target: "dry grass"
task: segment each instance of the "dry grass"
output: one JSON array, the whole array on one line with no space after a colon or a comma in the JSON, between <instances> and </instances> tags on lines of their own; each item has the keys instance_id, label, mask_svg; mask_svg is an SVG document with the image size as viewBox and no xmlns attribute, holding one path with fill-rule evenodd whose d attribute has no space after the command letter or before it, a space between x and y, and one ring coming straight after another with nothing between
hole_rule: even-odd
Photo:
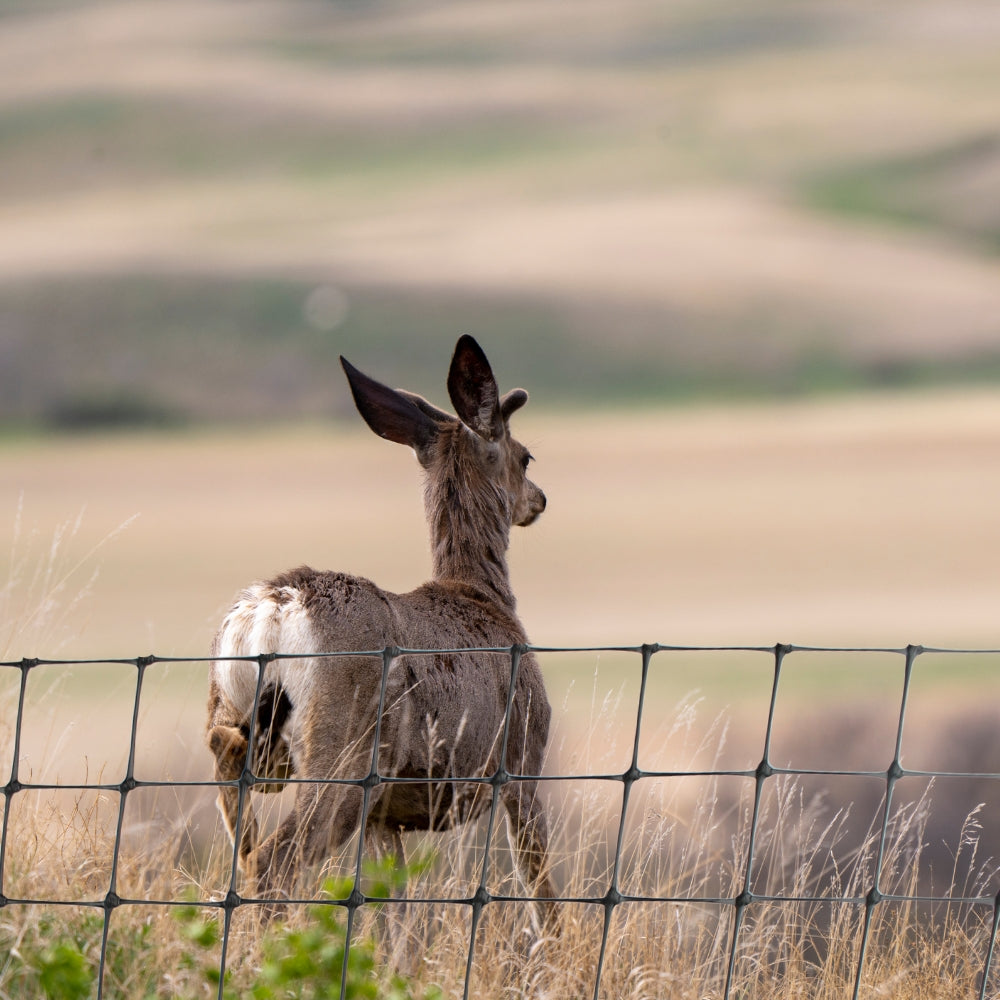
<instances>
[{"instance_id":1,"label":"dry grass","mask_svg":"<svg viewBox=\"0 0 1000 1000\"><path fill-rule=\"evenodd\" d=\"M757 820L750 889L764 898L743 909L734 951L735 897L744 889L753 815L753 781L745 778L735 798L729 777L716 775L697 779L640 779L626 811L621 856L614 856L623 807L620 783L577 779L547 788L554 829L554 871L564 896L591 901L560 904L560 936L542 937L530 903L490 903L478 927L470 993L477 997L577 998L593 996L602 944L606 932L599 996L621 1000L655 997L690 1000L722 997L734 956L729 996L839 998L853 994L864 922L863 898L874 883L881 828L878 815L856 817L806 790L794 776L769 778ZM90 793L55 800L22 792L12 799L3 887L6 896L76 902L78 906L10 905L0 910L0 998L25 996L27 966L58 941L72 942L97 969L104 926L101 903L109 887L118 794ZM154 835L126 825L115 887L120 896L140 901L117 908L110 917L103 996L207 996L202 966L219 962L218 947L201 956L163 900L220 899L229 881L229 853L219 841L195 860L182 823ZM977 996L989 940L993 907L909 901L878 904L868 934L861 995L926 1000ZM416 994L435 983L448 998L463 995L472 910L464 903L434 903L378 915L365 907L357 934L375 936L382 964L402 954ZM483 827L478 824L456 833L411 841L411 851L436 850L437 863L408 886L411 898L469 898L480 881L484 854ZM919 893L931 800L925 796L895 812L887 832L880 884L883 893L910 896ZM686 706L657 736L672 747L680 769L725 756L725 727ZM995 866L975 856L979 830L973 814L957 832L961 846L940 897L986 896ZM235 987L249 990L260 964L260 929L251 913L236 911L227 959ZM506 840L498 827L488 857L487 888L496 895L524 895L510 871ZM587 770L607 771L619 755L614 732L595 732L579 749ZM623 893L644 897L615 906L606 924L603 899L614 881ZM351 870L353 847L324 871ZM293 907L288 927L306 926L309 917Z\"/></svg>"},{"instance_id":2,"label":"dry grass","mask_svg":"<svg viewBox=\"0 0 1000 1000\"><path fill-rule=\"evenodd\" d=\"M552 525L516 544L517 575L530 583L523 605L561 633L608 626L630 633L654 605L673 622L715 590L719 635L743 620L749 578L793 631L821 618L831 586L850 602L849 588L889 586L893 601L876 603L850 625L911 621L892 612L908 590L915 530L925 558L945 554L921 580L942 633L962 634L950 588L986 597L988 488L997 425L995 401L970 397L759 410L537 420L532 432L551 448ZM300 557L417 580L422 533L412 461L363 435L322 433L6 443L7 462L48 525L69 495L90 500L86 517L55 536L18 521L7 598L19 640L59 649L86 603L72 604L103 560L92 611L100 650L117 634L134 655L136 617L188 623L159 633L201 651L218 605L249 575ZM743 889L752 807L753 779L718 776L645 778L632 790L617 883L625 893L693 902L625 902L611 913L601 991L606 997L720 997L728 973L735 909L729 901ZM849 996L857 966L863 908L829 900L864 896L873 882L880 781L804 776L764 784L751 887L788 901L756 901L743 912L731 996ZM639 662L634 654L549 654L542 659L559 719L549 771L577 777L545 785L553 817L556 881L570 898L602 899L611 884L622 804L622 784L585 777L628 768ZM7 961L0 971L0 996L23 996L23 958L53 940L72 940L95 962L104 929L99 903L108 889L120 795L112 792L22 791L9 798L3 892L8 896L73 901L73 906L6 906L0 912ZM663 654L656 657L640 748L640 766L670 771L752 769L759 759L771 675L767 657ZM801 767L880 769L888 764L900 691L899 658L849 660L796 654L787 661L775 722L776 762ZM123 779L136 670L126 666L32 669L28 680L20 781L116 784ZM127 799L116 891L140 901L221 897L231 877L210 790L138 788ZM974 996L985 958L990 906L881 903L875 911L862 983L870 994L905 998ZM952 780L933 789L909 777L897 787L882 890L993 898L997 885L975 821L984 790ZM559 941L536 938L529 903L488 905L477 937L473 995L577 997L593 993L606 911L600 902L565 903ZM969 704L988 702L997 681L990 657L971 665L931 657L917 662L904 766L1000 771L991 721L972 717ZM135 775L144 780L205 779L210 762L201 742L204 663L151 667L140 712ZM111 919L105 996L204 994L201 972L183 967L190 945L165 907L142 901L115 909ZM417 942L416 980L461 995L470 921L468 905L411 906L405 933ZM482 828L435 840L441 863L412 887L416 894L467 898L478 884ZM764 572L750 548L733 549L733 539L769 537L808 542L827 576ZM260 943L249 914L237 914L231 968L252 979ZM0 760L9 774L19 670L4 670ZM603 543L593 529L615 505L619 481L638 483L629 494L638 525L615 524ZM515 895L503 835L491 849L490 891ZM585 488L586 455L596 447L615 465L615 479ZM126 539L87 554L140 504L147 508ZM157 468L155 492L133 474L140 457ZM620 595L591 617L585 591ZM52 612L45 630L31 632L32 606ZM350 533L330 530L330 508L352 523ZM866 584L845 570L859 564L877 576ZM411 502L399 503L401 481L412 482ZM189 568L203 560L208 580L193 579ZM300 478L292 498L278 473ZM362 926L381 936L379 921L366 914ZM258 476L262 466L277 470L273 486ZM953 846L951 864L937 846L946 837ZM874 538L881 540L880 560L868 559ZM671 558L640 559L648 547ZM259 507L234 502L252 492ZM11 648L7 656L48 651ZM698 545L683 540L694 524Z\"/></svg>"}]
</instances>

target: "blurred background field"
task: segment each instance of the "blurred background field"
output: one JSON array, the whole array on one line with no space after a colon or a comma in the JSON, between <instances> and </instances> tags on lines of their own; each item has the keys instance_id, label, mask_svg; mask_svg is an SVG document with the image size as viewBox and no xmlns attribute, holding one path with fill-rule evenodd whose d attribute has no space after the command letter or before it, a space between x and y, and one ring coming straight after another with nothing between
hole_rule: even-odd
<instances>
[{"instance_id":1,"label":"blurred background field","mask_svg":"<svg viewBox=\"0 0 1000 1000\"><path fill-rule=\"evenodd\" d=\"M7 2L0 8L0 163L0 416L7 426L293 418L345 411L342 395L329 390L339 352L377 361L386 378L436 385L441 355L460 332L475 332L547 408L729 396L771 398L825 389L996 381L1000 374L998 251L1000 244L1000 18L990 2L660 2L509 3L153 2Z\"/></svg>"},{"instance_id":2,"label":"blurred background field","mask_svg":"<svg viewBox=\"0 0 1000 1000\"><path fill-rule=\"evenodd\" d=\"M994 633L997 445L1000 428L1000 18L992 3L647 3L512 3L5 2L0 17L0 409L0 519L16 531L8 577L28 541L87 511L61 553L69 562L137 514L134 525L101 551L102 577L72 628L36 642L70 641L76 651L198 653L230 594L247 579L302 560L345 567L404 589L423 573L422 527L412 466L359 428L336 359L342 353L389 384L404 384L441 403L447 355L460 332L479 337L505 385L525 384L535 399L518 427L542 460L537 474L554 501L548 517L512 553L523 610L538 641L756 641L781 635L821 642L987 642Z\"/></svg>"},{"instance_id":3,"label":"blurred background field","mask_svg":"<svg viewBox=\"0 0 1000 1000\"><path fill-rule=\"evenodd\" d=\"M397 591L421 582L429 564L413 457L374 438L355 416L336 357L445 405L446 359L461 332L480 339L504 389L523 384L534 397L514 427L536 456L535 475L551 504L537 526L514 535L511 562L523 620L540 645L774 643L997 646L1000 445L1000 11L992 2L726 2L307 2L2 0L0 21L0 658L202 655L231 596L248 581L302 562L361 573ZM789 687L787 760L814 742L842 751L851 726L863 767L888 765L891 745L865 757L866 738L894 732L899 664L830 655ZM79 669L69 680L33 674L33 697L54 711L25 750L37 777L81 733L79 761L118 754L132 675ZM995 659L928 658L915 723L932 765L963 731L979 769L1000 769L986 707L997 685ZM647 710L667 720L696 688L708 719L729 711L743 768L760 752L768 679L737 656L700 656L663 672ZM588 652L543 660L560 720L560 763L576 760L596 718L632 725L635 660ZM164 668L157 708L147 715L151 759L179 777L209 773L199 733L204 666ZM96 734L77 698L86 691L116 707Z\"/></svg>"}]
</instances>

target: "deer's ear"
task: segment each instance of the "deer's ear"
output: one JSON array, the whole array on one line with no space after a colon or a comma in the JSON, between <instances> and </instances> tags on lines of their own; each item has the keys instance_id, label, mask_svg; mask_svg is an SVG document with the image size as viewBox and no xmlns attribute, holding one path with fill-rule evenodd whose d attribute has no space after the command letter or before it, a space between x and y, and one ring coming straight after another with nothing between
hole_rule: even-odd
<instances>
[{"instance_id":1,"label":"deer's ear","mask_svg":"<svg viewBox=\"0 0 1000 1000\"><path fill-rule=\"evenodd\" d=\"M503 417L501 413L499 391L487 358L478 344L471 336L465 335L458 340L452 360L447 383L449 395L459 417L465 424L481 436L490 441L497 440L503 433Z\"/></svg>"},{"instance_id":2,"label":"deer's ear","mask_svg":"<svg viewBox=\"0 0 1000 1000\"><path fill-rule=\"evenodd\" d=\"M507 421L513 413L524 406L528 401L528 393L524 390L519 388L508 391L502 398L500 405L502 415L504 420Z\"/></svg>"},{"instance_id":3,"label":"deer's ear","mask_svg":"<svg viewBox=\"0 0 1000 1000\"><path fill-rule=\"evenodd\" d=\"M406 399L410 401L426 415L439 425L456 423L455 416L444 411L438 408L422 397L415 393L400 389L396 391Z\"/></svg>"},{"instance_id":4,"label":"deer's ear","mask_svg":"<svg viewBox=\"0 0 1000 1000\"><path fill-rule=\"evenodd\" d=\"M437 436L438 428L434 420L401 393L374 380L362 373L341 356L340 360L348 380L357 409L371 429L383 438L414 448L419 455Z\"/></svg>"}]
</instances>

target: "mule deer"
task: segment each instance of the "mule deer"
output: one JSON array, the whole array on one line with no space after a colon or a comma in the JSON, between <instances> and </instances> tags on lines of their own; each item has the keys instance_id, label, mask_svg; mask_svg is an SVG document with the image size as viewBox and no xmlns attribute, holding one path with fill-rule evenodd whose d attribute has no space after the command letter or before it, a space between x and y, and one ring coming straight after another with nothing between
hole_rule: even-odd
<instances>
[{"instance_id":1,"label":"mule deer","mask_svg":"<svg viewBox=\"0 0 1000 1000\"><path fill-rule=\"evenodd\" d=\"M531 524L546 507L545 495L525 475L531 456L510 434L508 420L529 398L521 388L500 396L489 363L476 341L464 335L456 346L446 384L458 419L413 393L388 389L341 359L358 411L381 437L412 447L426 475L425 505L433 552L433 579L407 594L395 595L360 577L302 567L246 588L226 616L213 642L207 736L220 786L219 806L242 866L260 898L288 894L300 865L322 861L351 836L362 821L365 778L369 792L365 834L402 856L401 831L443 829L474 819L489 808L493 788L481 778L504 773L528 777L499 783L499 794L510 820L517 868L542 901L555 896L546 865L547 826L536 792L552 715L539 668L529 650L522 654L504 735L512 657L507 653L447 652L390 658L383 692L383 659L370 656L317 657L310 654L398 649L456 650L521 646L527 638L516 613L506 559L510 526ZM262 844L246 790L242 810L240 786L279 791L293 775L298 779L293 810ZM272 653L293 654L258 662L234 659ZM380 776L412 780L382 783L370 771L375 758ZM357 784L331 783L328 779L354 779Z\"/></svg>"}]
</instances>

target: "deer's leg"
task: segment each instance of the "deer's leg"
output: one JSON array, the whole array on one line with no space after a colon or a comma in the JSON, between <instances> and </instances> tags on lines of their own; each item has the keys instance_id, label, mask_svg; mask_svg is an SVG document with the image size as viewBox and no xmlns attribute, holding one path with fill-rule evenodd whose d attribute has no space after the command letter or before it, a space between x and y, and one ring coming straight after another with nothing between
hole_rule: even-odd
<instances>
[{"instance_id":1,"label":"deer's leg","mask_svg":"<svg viewBox=\"0 0 1000 1000\"><path fill-rule=\"evenodd\" d=\"M257 826L248 791L243 792L244 800L242 817L240 817L240 788L230 785L220 787L217 802L232 843L236 843L239 836L238 851L239 862L245 867L248 856L252 853L257 841ZM215 757L214 776L216 781L236 781L242 776L246 762L249 746L244 732L240 727L218 724L209 729L207 743Z\"/></svg>"},{"instance_id":2,"label":"deer's leg","mask_svg":"<svg viewBox=\"0 0 1000 1000\"><path fill-rule=\"evenodd\" d=\"M551 932L558 933L557 907L550 901L557 895L548 869L548 834L545 816L537 797L537 783L533 781L512 781L504 786L501 793L502 801L509 815L514 841L515 859L519 873L526 885L532 887L541 907L545 928Z\"/></svg>"},{"instance_id":3,"label":"deer's leg","mask_svg":"<svg viewBox=\"0 0 1000 1000\"><path fill-rule=\"evenodd\" d=\"M266 684L261 692L253 736L251 759L254 773L259 778L272 778L278 780L267 782L260 781L254 785L254 789L263 793L280 793L286 786L286 780L295 772L289 745L283 734L283 728L291 712L292 705L281 685Z\"/></svg>"},{"instance_id":4,"label":"deer's leg","mask_svg":"<svg viewBox=\"0 0 1000 1000\"><path fill-rule=\"evenodd\" d=\"M294 808L274 832L253 852L248 866L255 874L258 894L262 897L290 895L299 868L321 862L347 841L359 824L362 802L361 788L338 785L312 785L307 783L299 787Z\"/></svg>"},{"instance_id":5,"label":"deer's leg","mask_svg":"<svg viewBox=\"0 0 1000 1000\"><path fill-rule=\"evenodd\" d=\"M278 828L253 853L248 864L256 878L258 895L289 895L299 869L325 860L349 839L359 827L362 818L363 794L361 786L329 781L332 776L359 779L367 774L370 764L370 751L340 755L334 764L329 761L329 747L319 743L319 751L315 756L307 754L296 772L306 779L297 789L294 807ZM371 807L377 801L379 788L371 792ZM320 742L312 741L314 747Z\"/></svg>"},{"instance_id":6,"label":"deer's leg","mask_svg":"<svg viewBox=\"0 0 1000 1000\"><path fill-rule=\"evenodd\" d=\"M294 772L302 780L297 786L294 807L275 831L250 856L249 865L255 876L258 896L289 896L300 868L326 860L361 827L364 795L361 783L368 775L372 765L374 728L367 720L373 719L377 696L376 686L371 712L365 710L364 699L354 705L354 720L345 720L347 727L335 728L332 721L345 698L342 692L332 691L315 695L311 704L304 709L300 732L293 738L291 755ZM375 785L370 792L369 809L374 808L384 787Z\"/></svg>"}]
</instances>

